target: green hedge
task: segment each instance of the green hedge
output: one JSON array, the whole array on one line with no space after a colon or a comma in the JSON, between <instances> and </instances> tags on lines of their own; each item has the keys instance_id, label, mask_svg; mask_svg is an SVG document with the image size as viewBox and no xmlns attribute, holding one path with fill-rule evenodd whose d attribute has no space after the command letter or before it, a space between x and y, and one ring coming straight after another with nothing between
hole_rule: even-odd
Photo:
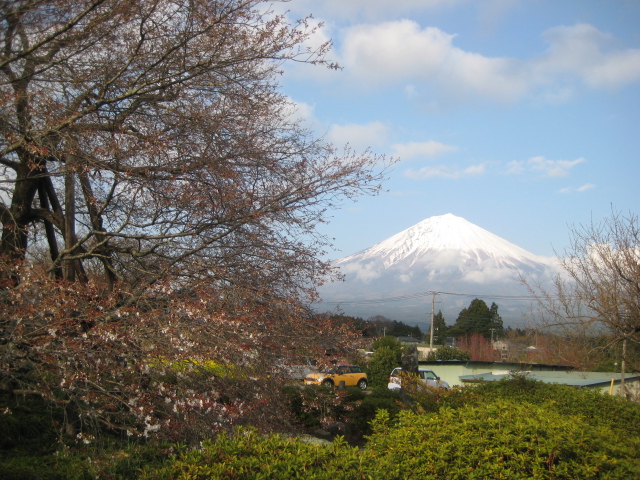
<instances>
[{"instance_id":1,"label":"green hedge","mask_svg":"<svg viewBox=\"0 0 640 480\"><path fill-rule=\"evenodd\" d=\"M640 439L604 425L593 425L580 416L564 415L551 409L513 400L501 399L484 405L463 407L459 409L443 408L438 414L418 415L409 411L401 412L396 423L389 421L385 413L380 412L374 424L374 430L364 453L376 459L375 473L385 472L388 479L417 479L422 478L473 479L495 478L526 479L578 478L583 479L612 478L640 478Z\"/></svg>"},{"instance_id":2,"label":"green hedge","mask_svg":"<svg viewBox=\"0 0 640 480\"><path fill-rule=\"evenodd\" d=\"M88 445L58 438L61 419L40 400L3 402L0 421L6 441L0 443L0 477L10 479L36 478L81 480L87 478L124 479L272 479L381 479L619 479L640 478L640 404L588 390L545 384L518 377L510 380L448 391L421 392L403 406L397 393L383 389L364 392L354 388L338 392L320 387L311 389L295 388L288 392L292 408L312 425L328 414L347 420L355 431L370 431L365 447L360 449L349 446L340 438L331 445L310 443L294 437L264 436L251 429L241 429L195 447L161 445L154 441L140 442L102 435Z\"/></svg>"},{"instance_id":3,"label":"green hedge","mask_svg":"<svg viewBox=\"0 0 640 480\"><path fill-rule=\"evenodd\" d=\"M452 479L617 479L640 478L640 438L626 434L623 430L603 424L593 423L587 418L577 415L566 415L551 408L511 399L497 399L482 405L469 405L456 409L445 407L437 414L417 414L409 410L401 411L394 421L385 410L380 410L373 424L373 432L362 451L349 446L339 440L330 445L315 445L293 438L258 435L254 430L238 430L235 435L222 437L216 442L204 443L199 449L183 449L163 467L148 469L141 478L198 480L229 479L369 479L373 480Z\"/></svg>"},{"instance_id":4,"label":"green hedge","mask_svg":"<svg viewBox=\"0 0 640 480\"><path fill-rule=\"evenodd\" d=\"M386 386L369 389L366 393L357 387L348 387L343 390L339 390L322 386L287 386L283 390L291 412L299 424L308 429L320 428L327 419L335 422L343 422L347 424L350 435L360 437L365 434L371 433L370 424L379 409L386 409L393 415L401 410L401 396L399 392L389 390Z\"/></svg>"},{"instance_id":5,"label":"green hedge","mask_svg":"<svg viewBox=\"0 0 640 480\"><path fill-rule=\"evenodd\" d=\"M598 390L594 390L563 385L544 383L540 381L528 379L525 375L515 375L514 377L496 382L486 382L473 387L460 390L448 400L453 405L483 404L493 400L507 398L515 401L532 403L552 410L565 415L573 415L581 417L593 424L605 425L622 429L630 435L640 436L640 404L615 396L611 396Z\"/></svg>"},{"instance_id":6,"label":"green hedge","mask_svg":"<svg viewBox=\"0 0 640 480\"><path fill-rule=\"evenodd\" d=\"M165 467L148 469L141 475L140 480L181 479L186 480L225 479L261 480L266 479L280 480L291 479L321 479L350 480L356 478L357 472L363 471L362 457L356 447L350 447L340 440L336 441L329 445L320 445L275 435L261 436L253 429L240 429L232 436L223 435L215 442L204 442L198 449L182 449Z\"/></svg>"}]
</instances>

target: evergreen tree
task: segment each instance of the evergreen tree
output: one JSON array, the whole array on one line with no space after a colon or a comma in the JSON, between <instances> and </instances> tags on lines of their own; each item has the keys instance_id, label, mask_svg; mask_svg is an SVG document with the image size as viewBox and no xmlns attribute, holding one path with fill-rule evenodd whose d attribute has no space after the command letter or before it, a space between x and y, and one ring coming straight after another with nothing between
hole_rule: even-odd
<instances>
[{"instance_id":1,"label":"evergreen tree","mask_svg":"<svg viewBox=\"0 0 640 480\"><path fill-rule=\"evenodd\" d=\"M496 339L504 337L504 327L502 319L498 311L498 306L494 301L490 308L490 315L489 328L494 330L491 338Z\"/></svg>"},{"instance_id":2,"label":"evergreen tree","mask_svg":"<svg viewBox=\"0 0 640 480\"><path fill-rule=\"evenodd\" d=\"M437 314L434 316L433 323L434 339L434 343L438 345L444 345L446 339L447 333L448 328L441 310L439 310Z\"/></svg>"},{"instance_id":3,"label":"evergreen tree","mask_svg":"<svg viewBox=\"0 0 640 480\"><path fill-rule=\"evenodd\" d=\"M402 344L390 336L385 336L375 341L372 346L374 353L366 371L371 385L375 387L379 386L383 386L387 384L388 378L393 369L402 365L402 355L403 351Z\"/></svg>"},{"instance_id":4,"label":"evergreen tree","mask_svg":"<svg viewBox=\"0 0 640 480\"><path fill-rule=\"evenodd\" d=\"M401 367L401 350L397 351L387 345L379 348L375 351L366 371L370 385L374 387L387 386L389 376L395 367Z\"/></svg>"},{"instance_id":5,"label":"evergreen tree","mask_svg":"<svg viewBox=\"0 0 640 480\"><path fill-rule=\"evenodd\" d=\"M498 312L498 306L493 302L490 309L483 300L476 298L470 303L469 307L463 309L459 314L455 324L449 329L448 334L457 338L470 336L475 333L479 333L487 339L491 339L493 330L493 339L503 336L504 330L502 320Z\"/></svg>"},{"instance_id":6,"label":"evergreen tree","mask_svg":"<svg viewBox=\"0 0 640 480\"><path fill-rule=\"evenodd\" d=\"M374 352L382 348L386 347L396 352L397 358L399 363L402 352L402 344L391 336L385 336L373 342L372 347Z\"/></svg>"}]
</instances>

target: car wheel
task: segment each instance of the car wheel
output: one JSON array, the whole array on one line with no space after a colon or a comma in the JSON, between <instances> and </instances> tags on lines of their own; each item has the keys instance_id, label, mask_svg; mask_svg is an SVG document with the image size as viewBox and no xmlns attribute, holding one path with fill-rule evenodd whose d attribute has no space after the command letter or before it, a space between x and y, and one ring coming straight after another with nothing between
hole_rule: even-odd
<instances>
[{"instance_id":1,"label":"car wheel","mask_svg":"<svg viewBox=\"0 0 640 480\"><path fill-rule=\"evenodd\" d=\"M357 384L360 389L365 390L367 387L367 380L363 379L360 379Z\"/></svg>"},{"instance_id":2,"label":"car wheel","mask_svg":"<svg viewBox=\"0 0 640 480\"><path fill-rule=\"evenodd\" d=\"M322 382L322 385L326 387L333 388L334 385L332 380L328 379Z\"/></svg>"}]
</instances>

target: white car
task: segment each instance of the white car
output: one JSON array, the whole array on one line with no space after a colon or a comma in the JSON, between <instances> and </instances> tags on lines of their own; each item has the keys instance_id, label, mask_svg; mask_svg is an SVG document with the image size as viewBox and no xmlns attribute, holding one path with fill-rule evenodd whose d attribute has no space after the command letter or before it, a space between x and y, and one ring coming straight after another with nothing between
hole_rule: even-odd
<instances>
[{"instance_id":1,"label":"white car","mask_svg":"<svg viewBox=\"0 0 640 480\"><path fill-rule=\"evenodd\" d=\"M431 387L449 389L450 387L448 383L442 380L431 370L420 368L418 370L418 377L420 381ZM402 389L402 380L403 368L395 368L391 373L389 379L388 388L392 390Z\"/></svg>"}]
</instances>

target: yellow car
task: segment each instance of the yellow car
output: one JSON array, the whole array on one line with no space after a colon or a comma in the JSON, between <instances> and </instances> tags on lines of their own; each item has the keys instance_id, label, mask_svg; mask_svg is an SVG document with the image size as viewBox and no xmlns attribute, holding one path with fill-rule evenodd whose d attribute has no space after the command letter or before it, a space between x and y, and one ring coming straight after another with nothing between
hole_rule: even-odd
<instances>
[{"instance_id":1,"label":"yellow car","mask_svg":"<svg viewBox=\"0 0 640 480\"><path fill-rule=\"evenodd\" d=\"M362 371L361 367L350 365L340 365L319 373L308 374L303 381L307 385L322 385L334 387L344 382L344 386L357 386L363 390L367 388L368 383L367 374Z\"/></svg>"}]
</instances>

